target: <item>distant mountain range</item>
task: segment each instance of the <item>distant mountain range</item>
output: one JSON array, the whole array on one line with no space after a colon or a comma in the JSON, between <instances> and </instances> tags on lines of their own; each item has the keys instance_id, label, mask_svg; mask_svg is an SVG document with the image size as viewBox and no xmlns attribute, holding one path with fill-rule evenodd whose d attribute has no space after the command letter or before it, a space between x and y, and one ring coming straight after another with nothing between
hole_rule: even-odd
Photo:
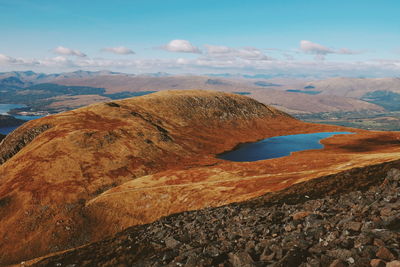
<instances>
[{"instance_id":1,"label":"distant mountain range","mask_svg":"<svg viewBox=\"0 0 400 267\"><path fill-rule=\"evenodd\" d=\"M202 89L244 93L266 104L275 106L293 114L368 110L377 111L396 111L400 109L392 100L400 98L400 78L333 78L322 80L310 80L303 78L295 78L273 77L261 74L254 75L232 74L208 74L203 76L183 75L173 75L166 73L127 74L109 71L87 71L79 70L74 72L49 74L37 73L30 71L16 71L0 73L0 103L7 103L12 101L27 105L37 110L43 110L56 112L66 110L101 101L130 97L148 92L178 89Z\"/></svg>"},{"instance_id":2,"label":"distant mountain range","mask_svg":"<svg viewBox=\"0 0 400 267\"><path fill-rule=\"evenodd\" d=\"M38 73L31 71L18 71L6 72L0 73L0 88L5 86L26 87L32 85L32 84L45 83L51 82L58 79L79 78L99 76L110 75L133 75L131 74L125 74L116 72L106 71L95 71L97 72L79 70L78 71L65 73L56 73L52 74Z\"/></svg>"}]
</instances>

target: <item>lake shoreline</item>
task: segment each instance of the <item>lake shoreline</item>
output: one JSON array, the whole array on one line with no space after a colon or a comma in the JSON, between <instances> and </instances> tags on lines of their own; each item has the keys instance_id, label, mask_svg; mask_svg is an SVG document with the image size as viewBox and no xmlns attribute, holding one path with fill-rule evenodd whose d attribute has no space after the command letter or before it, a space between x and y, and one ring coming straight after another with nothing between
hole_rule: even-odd
<instances>
[{"instance_id":1,"label":"lake shoreline","mask_svg":"<svg viewBox=\"0 0 400 267\"><path fill-rule=\"evenodd\" d=\"M233 149L217 155L217 158L237 162L248 162L271 159L288 156L293 152L315 149L322 149L324 146L320 141L335 135L342 134L353 134L350 132L318 132L320 133L302 134L279 136L272 137L253 142L239 144Z\"/></svg>"}]
</instances>

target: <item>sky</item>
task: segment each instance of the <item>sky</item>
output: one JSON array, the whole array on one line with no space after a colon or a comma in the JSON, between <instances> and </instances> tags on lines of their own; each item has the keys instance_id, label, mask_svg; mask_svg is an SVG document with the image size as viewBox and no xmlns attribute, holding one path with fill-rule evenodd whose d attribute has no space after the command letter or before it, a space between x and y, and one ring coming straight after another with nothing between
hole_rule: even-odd
<instances>
[{"instance_id":1,"label":"sky","mask_svg":"<svg viewBox=\"0 0 400 267\"><path fill-rule=\"evenodd\" d=\"M0 0L0 71L27 70L50 73L82 70L109 70L130 73L162 72L203 74L208 73L230 73L299 76L339 76L372 77L400 76L400 1L396 0L254 0L242 1L230 0L130 0L97 1L56 0Z\"/></svg>"}]
</instances>

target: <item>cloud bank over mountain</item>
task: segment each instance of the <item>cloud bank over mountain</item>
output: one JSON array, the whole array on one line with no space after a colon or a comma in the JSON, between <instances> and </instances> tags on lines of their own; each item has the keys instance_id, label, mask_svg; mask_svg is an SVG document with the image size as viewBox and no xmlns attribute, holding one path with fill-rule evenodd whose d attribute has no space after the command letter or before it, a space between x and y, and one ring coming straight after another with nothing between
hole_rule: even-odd
<instances>
[{"instance_id":1,"label":"cloud bank over mountain","mask_svg":"<svg viewBox=\"0 0 400 267\"><path fill-rule=\"evenodd\" d=\"M155 72L163 71L173 73L190 73L194 74L213 73L233 73L266 74L272 76L290 76L299 77L310 76L317 77L350 76L355 77L364 76L368 77L391 76L397 76L400 69L400 59L387 60L375 59L360 61L352 60L352 56L359 54L360 52L346 48L335 49L313 42L305 40L300 41L300 46L291 50L273 48L265 49L250 46L244 47L234 47L222 45L215 45L205 44L201 46L196 46L187 40L175 39L160 47L158 57L147 58L127 47L123 46L101 48L100 51L118 55L118 58L96 57L78 50L60 46L51 51L59 56L36 58L14 57L0 53L0 71L32 69L45 72L68 71L79 69L97 70L102 69L115 70L134 73ZM330 60L327 56L333 54L340 55L351 60L336 61ZM163 57L162 53L167 54L166 52L175 52L168 57Z\"/></svg>"}]
</instances>

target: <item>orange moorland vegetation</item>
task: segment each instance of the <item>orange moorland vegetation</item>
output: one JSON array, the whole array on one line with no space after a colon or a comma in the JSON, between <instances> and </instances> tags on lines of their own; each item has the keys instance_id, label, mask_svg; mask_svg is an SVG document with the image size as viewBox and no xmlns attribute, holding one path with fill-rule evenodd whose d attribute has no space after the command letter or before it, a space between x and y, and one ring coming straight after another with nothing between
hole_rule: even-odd
<instances>
[{"instance_id":1,"label":"orange moorland vegetation","mask_svg":"<svg viewBox=\"0 0 400 267\"><path fill-rule=\"evenodd\" d=\"M181 91L166 91L130 99L98 104L28 122L9 135L0 146L0 264L9 264L73 247L104 238L132 225L148 223L168 214L246 200L268 192L280 190L296 183L348 169L398 159L400 155L400 132L372 132L335 126L313 124L301 122L282 112L244 96L216 92L195 90ZM233 148L240 143L254 141L273 136L326 131L350 131L356 134L335 136L323 140L325 149L296 152L287 157L253 162L233 162L217 159L215 155Z\"/></svg>"}]
</instances>

